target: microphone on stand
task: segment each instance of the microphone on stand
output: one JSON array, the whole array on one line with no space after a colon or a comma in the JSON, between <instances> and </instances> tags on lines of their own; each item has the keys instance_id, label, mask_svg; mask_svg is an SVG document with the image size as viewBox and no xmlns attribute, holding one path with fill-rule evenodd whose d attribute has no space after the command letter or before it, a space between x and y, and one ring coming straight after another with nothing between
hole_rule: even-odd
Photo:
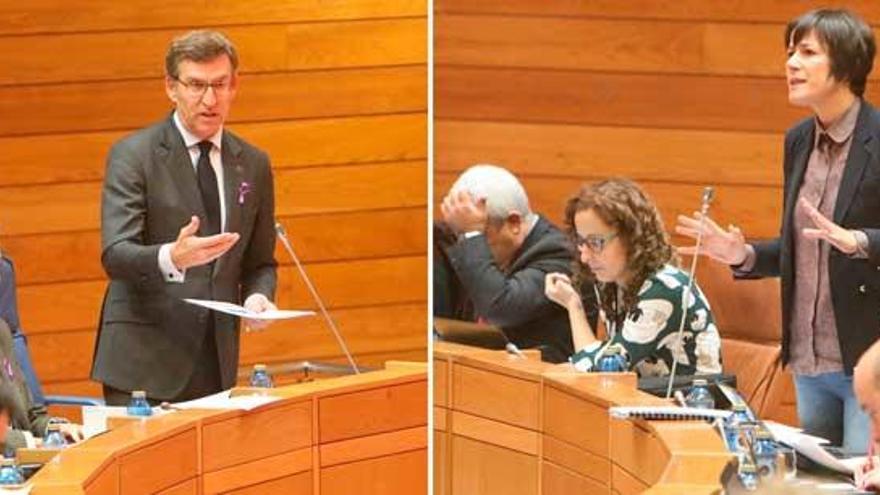
<instances>
[{"instance_id":1,"label":"microphone on stand","mask_svg":"<svg viewBox=\"0 0 880 495\"><path fill-rule=\"evenodd\" d=\"M325 320L336 338L339 345L356 375L361 373L355 362L346 344L333 320L324 306L323 302L305 271L300 261L294 251L291 244L288 239L284 228L280 222L276 222L275 225L276 234L281 241L297 268Z\"/></svg>"},{"instance_id":2,"label":"microphone on stand","mask_svg":"<svg viewBox=\"0 0 880 495\"><path fill-rule=\"evenodd\" d=\"M682 310L682 315L677 335L677 343L683 347L682 338L684 327L686 321L692 293L696 277L696 267L702 240L705 222L711 203L714 198L714 189L710 185L704 188L701 200L700 219L699 228L697 234L695 249L692 260L690 270L690 276L688 285L683 295ZM678 354L673 352L673 364L671 370L665 398L669 399L672 395L673 384L678 362Z\"/></svg>"}]
</instances>

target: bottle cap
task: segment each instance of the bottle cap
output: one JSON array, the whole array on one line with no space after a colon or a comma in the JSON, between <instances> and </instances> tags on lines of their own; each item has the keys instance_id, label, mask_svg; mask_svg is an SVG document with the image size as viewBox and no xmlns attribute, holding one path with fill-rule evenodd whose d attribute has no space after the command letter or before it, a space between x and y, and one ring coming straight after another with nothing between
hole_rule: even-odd
<instances>
[{"instance_id":1,"label":"bottle cap","mask_svg":"<svg viewBox=\"0 0 880 495\"><path fill-rule=\"evenodd\" d=\"M708 381L705 379L694 379L692 382L692 386L697 387L704 387L708 386Z\"/></svg>"},{"instance_id":2,"label":"bottle cap","mask_svg":"<svg viewBox=\"0 0 880 495\"><path fill-rule=\"evenodd\" d=\"M253 369L255 370L253 371L266 371L267 368L265 364L259 363L261 364L255 364Z\"/></svg>"},{"instance_id":3,"label":"bottle cap","mask_svg":"<svg viewBox=\"0 0 880 495\"><path fill-rule=\"evenodd\" d=\"M137 390L132 392L132 398L139 399L145 399L146 397L146 392L141 390Z\"/></svg>"}]
</instances>

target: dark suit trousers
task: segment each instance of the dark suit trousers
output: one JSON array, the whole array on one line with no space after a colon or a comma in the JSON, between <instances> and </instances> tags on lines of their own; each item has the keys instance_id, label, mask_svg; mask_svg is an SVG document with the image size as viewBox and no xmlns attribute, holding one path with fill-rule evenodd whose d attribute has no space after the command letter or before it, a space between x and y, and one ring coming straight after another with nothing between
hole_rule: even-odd
<instances>
[{"instance_id":1,"label":"dark suit trousers","mask_svg":"<svg viewBox=\"0 0 880 495\"><path fill-rule=\"evenodd\" d=\"M216 344L214 322L213 318L209 318L209 327L205 333L205 337L200 354L197 358L192 374L187 385L175 398L164 398L147 397L148 402L154 406L164 402L178 402L190 400L222 391L221 387L218 352ZM126 406L131 398L131 391L120 390L104 384L103 393L106 405L111 406Z\"/></svg>"}]
</instances>

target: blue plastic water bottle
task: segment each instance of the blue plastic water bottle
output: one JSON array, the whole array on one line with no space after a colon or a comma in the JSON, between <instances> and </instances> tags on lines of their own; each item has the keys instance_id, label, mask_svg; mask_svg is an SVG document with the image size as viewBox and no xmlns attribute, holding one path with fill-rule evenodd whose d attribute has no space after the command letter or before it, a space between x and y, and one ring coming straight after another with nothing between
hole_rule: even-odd
<instances>
[{"instance_id":1,"label":"blue plastic water bottle","mask_svg":"<svg viewBox=\"0 0 880 495\"><path fill-rule=\"evenodd\" d=\"M60 430L60 425L56 423L50 423L47 427L47 431L43 441L43 447L49 449L60 449L64 448L68 445L64 435Z\"/></svg>"},{"instance_id":2,"label":"blue plastic water bottle","mask_svg":"<svg viewBox=\"0 0 880 495\"><path fill-rule=\"evenodd\" d=\"M738 475L741 483L746 491L753 491L757 490L759 482L755 465L748 461L741 460L742 464L740 465Z\"/></svg>"},{"instance_id":3,"label":"blue plastic water bottle","mask_svg":"<svg viewBox=\"0 0 880 495\"><path fill-rule=\"evenodd\" d=\"M756 434L755 443L753 447L755 463L758 476L762 478L771 477L775 474L776 466L777 446L770 431L763 427L757 430Z\"/></svg>"},{"instance_id":4,"label":"blue plastic water bottle","mask_svg":"<svg viewBox=\"0 0 880 495\"><path fill-rule=\"evenodd\" d=\"M685 403L690 407L702 409L714 409L715 406L714 399L708 388L708 382L704 379L694 379L690 390L685 399Z\"/></svg>"},{"instance_id":5,"label":"blue plastic water bottle","mask_svg":"<svg viewBox=\"0 0 880 495\"><path fill-rule=\"evenodd\" d=\"M130 416L136 416L147 417L152 415L153 411L146 399L146 395L145 391L133 391L131 400L127 408L127 414Z\"/></svg>"},{"instance_id":6,"label":"blue plastic water bottle","mask_svg":"<svg viewBox=\"0 0 880 495\"><path fill-rule=\"evenodd\" d=\"M272 378L268 372L265 364L255 364L250 377L250 386L256 388L273 388L273 383Z\"/></svg>"},{"instance_id":7,"label":"blue plastic water bottle","mask_svg":"<svg viewBox=\"0 0 880 495\"><path fill-rule=\"evenodd\" d=\"M745 405L733 405L732 413L725 422L724 428L726 441L728 448L731 452L738 452L742 447L739 443L739 439L741 424L751 422Z\"/></svg>"},{"instance_id":8,"label":"blue plastic water bottle","mask_svg":"<svg viewBox=\"0 0 880 495\"><path fill-rule=\"evenodd\" d=\"M24 483L24 478L22 473L19 468L15 464L14 459L9 458L7 459L3 459L2 464L0 464L0 485L18 485Z\"/></svg>"},{"instance_id":9,"label":"blue plastic water bottle","mask_svg":"<svg viewBox=\"0 0 880 495\"><path fill-rule=\"evenodd\" d=\"M616 344L612 344L607 347L597 361L596 366L596 372L623 372L628 370L628 365L626 357L622 348Z\"/></svg>"}]
</instances>

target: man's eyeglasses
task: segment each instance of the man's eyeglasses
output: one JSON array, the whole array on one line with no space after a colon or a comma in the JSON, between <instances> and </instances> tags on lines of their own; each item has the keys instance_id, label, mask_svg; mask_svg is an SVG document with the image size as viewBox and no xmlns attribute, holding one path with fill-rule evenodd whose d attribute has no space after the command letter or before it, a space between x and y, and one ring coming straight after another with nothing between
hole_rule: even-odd
<instances>
[{"instance_id":1,"label":"man's eyeglasses","mask_svg":"<svg viewBox=\"0 0 880 495\"><path fill-rule=\"evenodd\" d=\"M601 253L607 244L612 240L617 237L618 233L610 233L608 234L589 234L585 236L580 236L579 234L575 234L575 242L578 247L585 247L595 254Z\"/></svg>"},{"instance_id":2,"label":"man's eyeglasses","mask_svg":"<svg viewBox=\"0 0 880 495\"><path fill-rule=\"evenodd\" d=\"M202 98L210 87L216 96L224 96L229 92L231 85L231 79L224 79L214 82L210 82L199 80L193 80L185 81L178 78L173 78L185 88L187 94L194 98Z\"/></svg>"}]
</instances>

